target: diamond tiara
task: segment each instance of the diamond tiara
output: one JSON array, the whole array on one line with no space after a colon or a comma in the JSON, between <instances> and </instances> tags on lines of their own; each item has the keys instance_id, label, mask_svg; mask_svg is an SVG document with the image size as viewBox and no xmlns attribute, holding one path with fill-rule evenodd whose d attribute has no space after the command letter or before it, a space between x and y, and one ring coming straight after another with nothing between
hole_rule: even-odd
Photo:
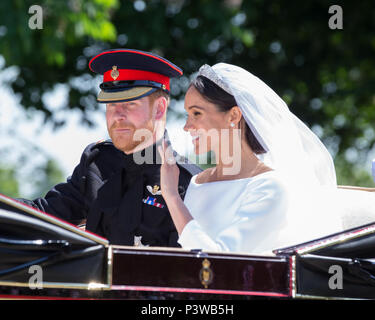
<instances>
[{"instance_id":1,"label":"diamond tiara","mask_svg":"<svg viewBox=\"0 0 375 320\"><path fill-rule=\"evenodd\" d=\"M213 69L212 67L206 64L205 64L199 68L198 76L203 76L207 78L213 82L222 89L228 93L232 95L231 89L230 88L217 74Z\"/></svg>"}]
</instances>

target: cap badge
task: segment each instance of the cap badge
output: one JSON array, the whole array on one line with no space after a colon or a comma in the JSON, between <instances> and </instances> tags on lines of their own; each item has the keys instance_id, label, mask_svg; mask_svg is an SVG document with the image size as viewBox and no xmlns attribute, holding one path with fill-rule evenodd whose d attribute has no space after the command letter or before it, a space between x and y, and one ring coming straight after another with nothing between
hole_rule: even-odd
<instances>
[{"instance_id":1,"label":"cap badge","mask_svg":"<svg viewBox=\"0 0 375 320\"><path fill-rule=\"evenodd\" d=\"M117 79L119 75L119 71L117 70L117 66L112 66L111 77L112 77L114 81L115 80Z\"/></svg>"}]
</instances>

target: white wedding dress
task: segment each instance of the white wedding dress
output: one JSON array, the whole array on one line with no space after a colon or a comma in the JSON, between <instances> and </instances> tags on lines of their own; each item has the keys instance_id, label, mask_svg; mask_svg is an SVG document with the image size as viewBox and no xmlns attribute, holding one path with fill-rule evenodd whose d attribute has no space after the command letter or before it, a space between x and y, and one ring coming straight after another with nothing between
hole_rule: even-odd
<instances>
[{"instance_id":1,"label":"white wedding dress","mask_svg":"<svg viewBox=\"0 0 375 320\"><path fill-rule=\"evenodd\" d=\"M341 221L328 210L328 204L324 204L324 211L319 209L320 203L316 203L315 199L303 199L288 187L287 180L273 170L248 178L196 184L196 176L193 176L186 193L184 203L194 219L185 226L178 240L182 247L188 249L200 249L213 252L234 252L252 254L272 254L272 250L308 241L334 233L342 230Z\"/></svg>"}]
</instances>

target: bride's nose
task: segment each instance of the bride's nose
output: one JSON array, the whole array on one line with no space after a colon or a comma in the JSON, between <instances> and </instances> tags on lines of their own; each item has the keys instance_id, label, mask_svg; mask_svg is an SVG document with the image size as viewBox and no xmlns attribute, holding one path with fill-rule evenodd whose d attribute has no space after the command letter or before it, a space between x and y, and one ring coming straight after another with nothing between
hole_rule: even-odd
<instances>
[{"instance_id":1,"label":"bride's nose","mask_svg":"<svg viewBox=\"0 0 375 320\"><path fill-rule=\"evenodd\" d=\"M184 130L184 131L188 132L193 129L193 127L190 122L188 117L186 120L186 122L183 128Z\"/></svg>"}]
</instances>

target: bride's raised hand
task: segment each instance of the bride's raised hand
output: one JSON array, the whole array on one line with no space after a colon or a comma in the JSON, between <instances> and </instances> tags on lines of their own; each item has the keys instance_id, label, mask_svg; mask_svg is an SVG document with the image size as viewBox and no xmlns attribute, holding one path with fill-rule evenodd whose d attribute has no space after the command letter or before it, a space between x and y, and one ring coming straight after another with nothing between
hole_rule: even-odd
<instances>
[{"instance_id":1,"label":"bride's raised hand","mask_svg":"<svg viewBox=\"0 0 375 320\"><path fill-rule=\"evenodd\" d=\"M163 140L161 146L158 146L158 150L161 157L162 163L160 171L160 183L162 194L165 199L169 197L175 196L179 196L178 191L179 173L179 169L176 163L176 160L173 154L171 147L167 145L167 141Z\"/></svg>"}]
</instances>

